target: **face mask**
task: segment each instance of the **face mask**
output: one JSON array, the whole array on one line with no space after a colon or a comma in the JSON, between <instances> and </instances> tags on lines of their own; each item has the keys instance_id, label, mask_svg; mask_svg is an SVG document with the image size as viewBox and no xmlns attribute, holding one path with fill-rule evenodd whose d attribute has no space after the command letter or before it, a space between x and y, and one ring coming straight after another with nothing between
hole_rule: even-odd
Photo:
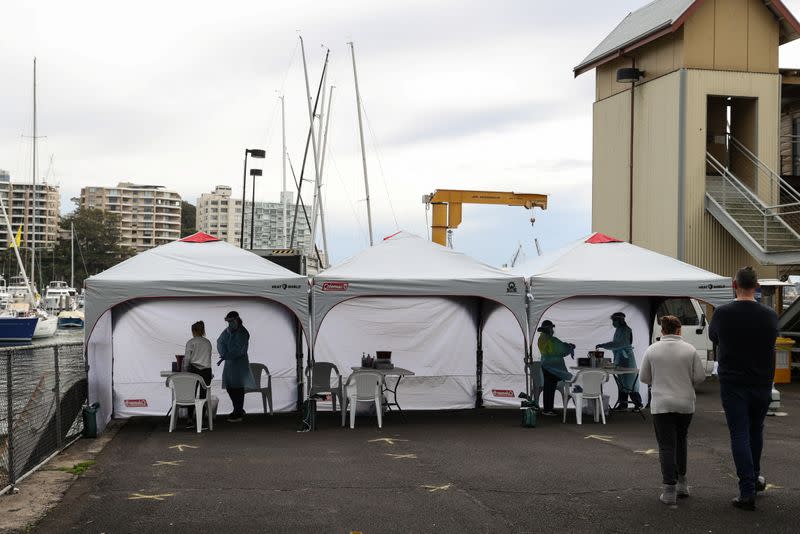
<instances>
[{"instance_id":1,"label":"face mask","mask_svg":"<svg viewBox=\"0 0 800 534\"><path fill-rule=\"evenodd\" d=\"M238 324L236 320L230 320L229 322L228 320L228 325L231 330L235 330L238 326Z\"/></svg>"}]
</instances>

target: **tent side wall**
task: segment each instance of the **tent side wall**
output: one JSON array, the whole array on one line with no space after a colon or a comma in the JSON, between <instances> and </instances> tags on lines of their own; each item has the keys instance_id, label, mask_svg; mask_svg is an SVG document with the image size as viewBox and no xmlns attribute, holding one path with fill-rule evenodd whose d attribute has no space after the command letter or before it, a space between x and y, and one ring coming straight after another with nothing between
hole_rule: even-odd
<instances>
[{"instance_id":1,"label":"tent side wall","mask_svg":"<svg viewBox=\"0 0 800 534\"><path fill-rule=\"evenodd\" d=\"M98 432L103 431L111 419L113 412L113 395L112 391L113 361L112 313L109 309L96 322L92 330L87 330L88 337L85 344L87 353L88 371L88 399L90 404L99 402L99 409L97 415Z\"/></svg>"},{"instance_id":2,"label":"tent side wall","mask_svg":"<svg viewBox=\"0 0 800 534\"><path fill-rule=\"evenodd\" d=\"M558 302L569 298L585 296L606 297L645 297L694 298L716 307L730 301L733 297L730 279L721 278L691 281L692 280L653 282L641 282L620 280L598 281L586 281L544 278L540 279L535 276L530 279L530 288L534 298L529 307L529 333L535 332L546 310Z\"/></svg>"}]
</instances>

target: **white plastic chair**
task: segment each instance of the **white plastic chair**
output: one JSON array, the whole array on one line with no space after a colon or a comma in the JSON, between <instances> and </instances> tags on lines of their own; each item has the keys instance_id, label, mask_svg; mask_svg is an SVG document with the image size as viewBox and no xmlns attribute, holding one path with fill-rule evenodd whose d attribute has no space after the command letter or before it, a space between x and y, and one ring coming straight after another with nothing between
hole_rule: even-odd
<instances>
[{"instance_id":1,"label":"white plastic chair","mask_svg":"<svg viewBox=\"0 0 800 534\"><path fill-rule=\"evenodd\" d=\"M345 385L346 395L344 404L342 406L342 426L345 426L345 417L347 409L350 408L350 428L354 429L356 411L358 402L374 402L378 421L378 427L382 429L382 391L383 375L379 373L371 371L357 371L350 375Z\"/></svg>"},{"instance_id":2,"label":"white plastic chair","mask_svg":"<svg viewBox=\"0 0 800 534\"><path fill-rule=\"evenodd\" d=\"M315 362L310 371L311 388L309 392L309 397L323 393L330 393L332 402L332 411L336 411L337 397L339 401L340 407L344 413L344 396L342 382L342 377L335 364L327 362ZM331 385L331 374L336 373L336 385ZM342 426L345 426L343 421Z\"/></svg>"},{"instance_id":3,"label":"white plastic chair","mask_svg":"<svg viewBox=\"0 0 800 534\"><path fill-rule=\"evenodd\" d=\"M167 379L167 386L170 387L172 394L172 406L171 410L169 432L173 432L176 424L178 406L193 406L195 410L197 433L201 433L202 429L202 419L203 409L209 402L208 411L208 428L213 431L213 426L211 386L205 384L204 380L198 374L182 372L169 375ZM200 398L200 388L204 389L207 393L206 398Z\"/></svg>"},{"instance_id":4,"label":"white plastic chair","mask_svg":"<svg viewBox=\"0 0 800 534\"><path fill-rule=\"evenodd\" d=\"M250 363L251 372L255 380L256 384L256 388L246 388L244 393L260 393L262 397L262 401L264 413L274 414L273 413L272 388L271 375L266 365L259 363ZM265 374L267 379L266 386L262 386L261 380L262 372ZM267 407L269 407L269 412L267 412Z\"/></svg>"},{"instance_id":5,"label":"white plastic chair","mask_svg":"<svg viewBox=\"0 0 800 534\"><path fill-rule=\"evenodd\" d=\"M602 423L606 425L605 412L602 397L602 384L608 381L609 377L607 372L599 370L592 370L580 371L572 382L565 382L566 387L562 391L562 395L566 394L564 406L562 422L566 422L567 404L571 398L575 406L577 424L582 425L582 412L583 400L594 400L594 421L598 423L598 419L602 418ZM573 392L569 386L575 384L579 381L583 391L581 392Z\"/></svg>"}]
</instances>

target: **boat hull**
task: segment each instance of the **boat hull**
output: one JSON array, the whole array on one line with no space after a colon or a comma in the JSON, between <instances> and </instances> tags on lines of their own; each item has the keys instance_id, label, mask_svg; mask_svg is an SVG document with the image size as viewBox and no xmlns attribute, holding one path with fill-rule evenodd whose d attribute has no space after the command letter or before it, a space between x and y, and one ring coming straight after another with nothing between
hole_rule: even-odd
<instances>
[{"instance_id":1,"label":"boat hull","mask_svg":"<svg viewBox=\"0 0 800 534\"><path fill-rule=\"evenodd\" d=\"M38 317L0 317L0 342L30 341L35 333L38 322Z\"/></svg>"},{"instance_id":2,"label":"boat hull","mask_svg":"<svg viewBox=\"0 0 800 534\"><path fill-rule=\"evenodd\" d=\"M49 316L46 318L40 318L37 324L33 335L33 339L38 339L48 337L54 335L57 329L57 319L53 316Z\"/></svg>"},{"instance_id":3,"label":"boat hull","mask_svg":"<svg viewBox=\"0 0 800 534\"><path fill-rule=\"evenodd\" d=\"M84 320L79 318L58 318L58 328L82 328L84 325Z\"/></svg>"}]
</instances>

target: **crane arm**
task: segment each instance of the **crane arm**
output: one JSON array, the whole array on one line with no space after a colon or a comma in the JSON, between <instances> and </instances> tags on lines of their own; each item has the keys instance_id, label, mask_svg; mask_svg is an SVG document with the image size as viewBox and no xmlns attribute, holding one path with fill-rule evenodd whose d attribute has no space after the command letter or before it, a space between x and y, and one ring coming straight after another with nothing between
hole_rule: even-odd
<instances>
[{"instance_id":1,"label":"crane arm","mask_svg":"<svg viewBox=\"0 0 800 534\"><path fill-rule=\"evenodd\" d=\"M432 240L442 245L446 244L446 233L448 229L457 228L462 220L462 207L463 203L476 204L487 204L517 206L521 206L527 209L538 207L543 210L547 208L548 196L540 194L530 194L510 192L483 191L471 190L445 190L435 190L432 194L423 196L423 202L432 206Z\"/></svg>"}]
</instances>

